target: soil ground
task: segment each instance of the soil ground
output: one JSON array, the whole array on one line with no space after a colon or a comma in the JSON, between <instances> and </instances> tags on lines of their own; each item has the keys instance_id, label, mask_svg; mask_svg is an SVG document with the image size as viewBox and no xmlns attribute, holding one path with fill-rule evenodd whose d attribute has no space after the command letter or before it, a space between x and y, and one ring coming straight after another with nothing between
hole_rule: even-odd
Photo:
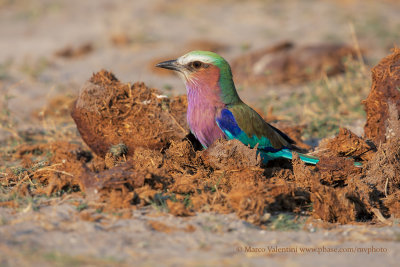
<instances>
[{"instance_id":1,"label":"soil ground","mask_svg":"<svg viewBox=\"0 0 400 267\"><path fill-rule=\"evenodd\" d=\"M316 84L314 75L296 84L273 80L268 86L241 78L237 71L239 93L244 100L264 114L266 118L293 132L304 148L310 149L309 144L338 132L338 126L345 126L362 137L366 119L360 100L365 99L371 88L370 68L378 63L400 39L400 5L395 1L246 1L197 1L191 4L181 1L0 1L0 73L0 89L3 96L1 122L2 156L0 162L0 266L132 265L199 266L237 265L242 266L352 265L351 264L395 266L400 259L400 231L398 219L398 169L384 157L385 147L372 153L366 141L342 130L334 146L328 141L326 147L342 155L356 156L369 166L360 172L342 159L344 174L331 174L336 167L327 161L316 170L298 163L278 162L266 168L250 158L253 152L231 143L221 145L231 147L225 151L218 146L209 152L192 151L187 141L181 141L187 129L184 120L184 98L159 99L155 94L177 96L186 93L183 84L176 76L158 72L152 66L155 62L173 58L193 49L216 50L231 62L286 40L300 47L323 43L344 43L354 48L357 68L353 70L347 66L342 76L321 78L327 84ZM92 129L83 129L77 118L86 118L79 109L74 117L81 135L69 114L73 102L92 75L102 69L111 70L121 81L132 83L142 81L160 91L151 92L138 85L142 93L135 95L134 101L161 101L162 105L145 107L119 124L118 130L138 118L158 113L161 129L174 129L173 134L167 131L135 132L137 138L123 140L128 147L145 146L142 150L111 156L106 148L90 144ZM365 184L353 180L361 177L376 185L378 199L367 200ZM126 102L120 102L102 115L112 120ZM385 180L374 180L382 166L386 166ZM320 109L334 124L318 121ZM93 199L89 192L94 188L100 192L100 199ZM333 94L340 100L330 111L329 100L334 99ZM113 179L122 174L132 178L123 182ZM292 129L305 125L307 136ZM109 183L92 185L93 177ZM388 144L396 148L399 140L389 139ZM156 192L174 192L165 199ZM320 108L310 96L311 92L322 104ZM230 161L230 151L237 151L238 156ZM302 184L300 193L294 189L293 184ZM98 124L102 130L113 132L104 124ZM225 172L224 165L233 167L233 172ZM190 187L205 188L203 192L196 192ZM299 113L310 120L299 121ZM113 83L111 88L128 88ZM168 177L166 181L157 181L156 177ZM307 184L319 178L323 183ZM354 202L342 200L344 194ZM357 52L363 52L364 60L358 57ZM332 125L337 128L322 132ZM69 177L85 177L85 181ZM317 137L313 126L320 130ZM146 141L146 133L152 141Z\"/></svg>"}]
</instances>

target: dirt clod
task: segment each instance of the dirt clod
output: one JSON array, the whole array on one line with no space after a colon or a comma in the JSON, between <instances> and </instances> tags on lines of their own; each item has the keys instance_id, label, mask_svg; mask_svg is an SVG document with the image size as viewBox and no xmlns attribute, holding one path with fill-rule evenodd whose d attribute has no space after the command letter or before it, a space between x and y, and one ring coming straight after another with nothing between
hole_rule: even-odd
<instances>
[{"instance_id":1,"label":"dirt clod","mask_svg":"<svg viewBox=\"0 0 400 267\"><path fill-rule=\"evenodd\" d=\"M367 115L367 121L364 127L365 135L368 138L374 141L377 146L378 144L386 141L386 127L388 126L389 108L389 104L393 103L398 111L400 110L400 48L394 48L392 54L382 59L372 70L372 85L370 93L365 101L363 101Z\"/></svg>"},{"instance_id":2,"label":"dirt clod","mask_svg":"<svg viewBox=\"0 0 400 267\"><path fill-rule=\"evenodd\" d=\"M376 147L370 142L368 142L355 134L349 130L345 128L340 128L338 135L331 139L323 140L319 146L324 150L324 155L330 154L336 156L347 157L351 157L357 160L361 160L366 161L371 160L374 155L376 151Z\"/></svg>"},{"instance_id":3,"label":"dirt clod","mask_svg":"<svg viewBox=\"0 0 400 267\"><path fill-rule=\"evenodd\" d=\"M98 155L104 157L107 152L114 146L122 142L127 146L127 155L132 155L136 147L144 147L152 149L162 149L169 141L182 139L188 132L182 110L186 108L186 102L184 98L180 97L170 99L160 94L157 90L148 88L142 83L136 83L132 85L119 82L112 73L103 71L94 74L90 81L83 86L72 111L72 116L76 123L79 131L83 139L92 150Z\"/></svg>"},{"instance_id":4,"label":"dirt clod","mask_svg":"<svg viewBox=\"0 0 400 267\"><path fill-rule=\"evenodd\" d=\"M394 104L389 105L390 115L388 119L388 124L392 126L386 129L391 133L386 143L380 145L377 152L373 158L368 164L367 169L367 173L365 179L375 190L376 198L381 197L385 197L384 202L392 213L398 215L400 211L398 210L399 204L398 196L400 191L400 135L400 121L398 118L398 112L395 108Z\"/></svg>"},{"instance_id":5,"label":"dirt clod","mask_svg":"<svg viewBox=\"0 0 400 267\"><path fill-rule=\"evenodd\" d=\"M257 153L257 149L251 149L238 140L234 139L236 140L224 141L219 140L215 142L203 153L203 157L207 164L211 166L216 169L224 169L230 165L235 166L235 168L244 168L259 167L261 164L261 158Z\"/></svg>"}]
</instances>

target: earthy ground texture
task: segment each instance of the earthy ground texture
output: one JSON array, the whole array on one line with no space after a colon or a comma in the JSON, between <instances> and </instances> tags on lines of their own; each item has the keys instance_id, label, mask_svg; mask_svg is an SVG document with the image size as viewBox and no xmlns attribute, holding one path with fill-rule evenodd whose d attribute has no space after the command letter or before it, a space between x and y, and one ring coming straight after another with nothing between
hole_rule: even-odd
<instances>
[{"instance_id":1,"label":"earthy ground texture","mask_svg":"<svg viewBox=\"0 0 400 267\"><path fill-rule=\"evenodd\" d=\"M122 1L41 1L35 4L28 2L0 1L0 35L7 37L7 48L0 43L0 86L3 96L0 102L0 266L254 266L347 266L351 264L397 266L400 256L400 50L393 46L400 38L399 4L395 1L287 1L282 3L271 1L198 1L189 5L181 1L136 1L129 3ZM186 121L187 102L183 85L174 74L153 68L155 63L177 57L193 49L216 51L226 57L231 63L239 94L269 122L289 135L301 149L322 159L316 166L304 164L296 155L292 161L281 159L262 164L257 152L237 141L220 140L204 151L189 130Z\"/></svg>"}]
</instances>

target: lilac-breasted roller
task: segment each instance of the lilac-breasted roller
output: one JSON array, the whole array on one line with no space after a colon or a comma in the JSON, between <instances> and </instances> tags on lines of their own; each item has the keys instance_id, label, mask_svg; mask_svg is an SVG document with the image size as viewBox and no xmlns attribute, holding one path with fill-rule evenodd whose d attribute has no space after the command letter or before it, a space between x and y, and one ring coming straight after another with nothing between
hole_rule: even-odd
<instances>
[{"instance_id":1,"label":"lilac-breasted roller","mask_svg":"<svg viewBox=\"0 0 400 267\"><path fill-rule=\"evenodd\" d=\"M271 159L282 158L292 159L292 152L295 148L294 143L288 136L276 128L264 121L260 115L241 100L236 90L233 80L230 66L226 60L217 54L205 51L192 51L182 56L175 60L171 60L159 63L155 66L177 71L183 79L186 86L188 99L187 120L189 127L191 131L205 148L209 147L214 141L220 138L237 139L252 148L258 144L257 148L262 158L264 163ZM301 160L307 163L315 164L320 160L315 157L298 153Z\"/></svg>"}]
</instances>

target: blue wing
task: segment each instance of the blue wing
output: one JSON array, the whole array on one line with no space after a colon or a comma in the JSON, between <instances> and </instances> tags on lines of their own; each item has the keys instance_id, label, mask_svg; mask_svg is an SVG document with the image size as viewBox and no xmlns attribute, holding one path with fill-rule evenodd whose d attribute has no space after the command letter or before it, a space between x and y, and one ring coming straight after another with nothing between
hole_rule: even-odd
<instances>
[{"instance_id":1,"label":"blue wing","mask_svg":"<svg viewBox=\"0 0 400 267\"><path fill-rule=\"evenodd\" d=\"M216 122L220 129L221 129L228 139L237 139L246 145L248 145L252 148L258 144L258 149L267 152L275 152L279 151L284 147L277 149L272 146L271 142L268 137L264 136L257 137L256 135L248 136L239 126L232 112L227 109L222 109L220 116L216 118Z\"/></svg>"}]
</instances>

